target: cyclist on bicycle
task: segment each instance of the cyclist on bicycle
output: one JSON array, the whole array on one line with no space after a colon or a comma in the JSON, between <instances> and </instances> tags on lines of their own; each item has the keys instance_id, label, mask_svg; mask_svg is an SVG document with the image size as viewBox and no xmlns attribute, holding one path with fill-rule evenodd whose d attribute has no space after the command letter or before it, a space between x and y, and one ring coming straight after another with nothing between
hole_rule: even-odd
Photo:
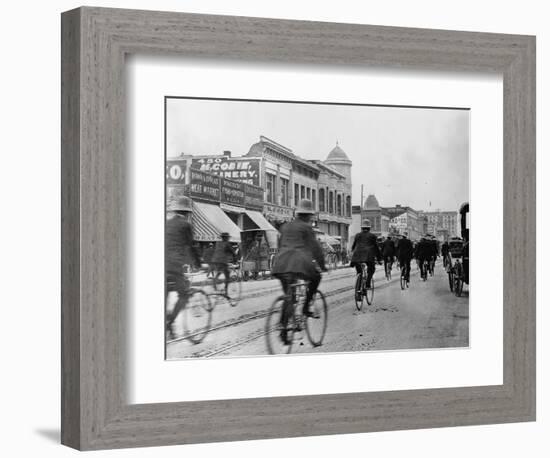
<instances>
[{"instance_id":1,"label":"cyclist on bicycle","mask_svg":"<svg viewBox=\"0 0 550 458\"><path fill-rule=\"evenodd\" d=\"M386 272L389 264L389 270L391 271L395 256L395 244L391 237L389 234L382 244L382 253L384 261L384 268Z\"/></svg>"},{"instance_id":2,"label":"cyclist on bicycle","mask_svg":"<svg viewBox=\"0 0 550 458\"><path fill-rule=\"evenodd\" d=\"M398 242L397 249L397 255L399 262L400 266L405 267L405 281L408 282L410 281L410 264L414 253L414 249L411 240L407 238L409 234L405 231L401 238Z\"/></svg>"},{"instance_id":3,"label":"cyclist on bicycle","mask_svg":"<svg viewBox=\"0 0 550 458\"><path fill-rule=\"evenodd\" d=\"M223 272L224 276L224 294L226 298L230 300L231 306L235 305L229 297L228 288L230 279L229 266L235 259L236 253L229 241L231 235L227 232L220 233L221 241L216 242L212 258L212 263L215 267L214 284L216 284L219 277Z\"/></svg>"},{"instance_id":4,"label":"cyclist on bicycle","mask_svg":"<svg viewBox=\"0 0 550 458\"><path fill-rule=\"evenodd\" d=\"M367 266L367 289L370 288L372 278L375 272L375 265L376 261L381 262L382 257L378 245L376 236L370 232L371 228L370 220L364 219L361 225L361 232L356 234L351 248L353 252L351 260L350 266L356 268L357 274L362 275L362 269L361 264L365 263ZM356 294L361 294L361 291L356 291Z\"/></svg>"},{"instance_id":5,"label":"cyclist on bicycle","mask_svg":"<svg viewBox=\"0 0 550 458\"><path fill-rule=\"evenodd\" d=\"M166 224L165 258L166 280L166 292L175 290L178 294L178 299L172 312L167 314L167 319L166 324L168 332L173 335L173 331L172 326L177 316L185 305L190 284L183 275L182 268L185 264L194 267L199 267L201 263L199 253L193 242L193 228L191 223L191 219L193 210L191 198L185 197L181 197L174 203L169 206L169 212Z\"/></svg>"},{"instance_id":6,"label":"cyclist on bicycle","mask_svg":"<svg viewBox=\"0 0 550 458\"><path fill-rule=\"evenodd\" d=\"M423 235L417 245L415 254L420 270L421 278L425 278L426 274L425 270L427 269L426 263L429 263L433 254L433 246L429 240L428 241L429 236L427 233L424 237Z\"/></svg>"},{"instance_id":7,"label":"cyclist on bicycle","mask_svg":"<svg viewBox=\"0 0 550 458\"><path fill-rule=\"evenodd\" d=\"M279 245L280 249L274 259L273 268L273 275L281 281L282 288L286 297L283 307L284 309L281 315L281 330L280 337L284 344L288 345L286 326L293 306L290 296L290 287L299 277L310 283L309 284L302 312L306 316L313 316L309 305L316 292L321 280L321 275L314 263L323 271L326 271L323 249L315 236L312 226L312 219L315 212L312 200L302 199L296 209L296 218L282 227Z\"/></svg>"}]
</instances>

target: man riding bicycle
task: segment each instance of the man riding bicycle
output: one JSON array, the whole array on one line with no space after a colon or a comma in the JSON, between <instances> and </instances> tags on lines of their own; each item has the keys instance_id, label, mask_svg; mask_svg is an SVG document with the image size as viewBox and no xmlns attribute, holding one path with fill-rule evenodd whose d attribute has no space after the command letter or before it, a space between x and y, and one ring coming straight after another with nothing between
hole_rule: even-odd
<instances>
[{"instance_id":1,"label":"man riding bicycle","mask_svg":"<svg viewBox=\"0 0 550 458\"><path fill-rule=\"evenodd\" d=\"M433 246L428 239L430 235L422 236L416 248L415 257L417 260L422 280L427 277L427 265L430 261L433 254Z\"/></svg>"},{"instance_id":2,"label":"man riding bicycle","mask_svg":"<svg viewBox=\"0 0 550 458\"><path fill-rule=\"evenodd\" d=\"M363 263L367 265L367 289L370 288L372 278L375 272L375 265L376 261L381 262L382 257L379 249L376 236L370 232L371 228L370 220L366 219L362 221L361 232L356 234L351 248L353 252L350 265L351 266L356 268L357 274L362 275L362 265ZM356 295L361 295L362 291L356 291ZM362 285L362 282L357 283Z\"/></svg>"},{"instance_id":3,"label":"man riding bicycle","mask_svg":"<svg viewBox=\"0 0 550 458\"><path fill-rule=\"evenodd\" d=\"M309 283L305 300L302 311L305 316L312 316L310 309L310 303L316 292L321 280L321 275L315 264L323 271L326 271L324 255L322 248L315 236L311 222L315 212L312 201L307 199L301 199L296 209L296 218L282 227L279 244L280 248L274 260L272 274L280 280L285 295L286 295L281 316L281 339L285 345L289 345L286 328L293 304L290 295L291 290L290 286L299 278L303 279Z\"/></svg>"},{"instance_id":4,"label":"man riding bicycle","mask_svg":"<svg viewBox=\"0 0 550 458\"><path fill-rule=\"evenodd\" d=\"M229 268L229 264L234 262L236 254L229 240L230 238L230 234L226 232L220 233L221 241L216 242L211 261L215 269L214 280L213 278L214 284L216 284L220 275L224 273L224 295L229 301L231 306L237 305L233 300L229 298L228 290L230 278Z\"/></svg>"},{"instance_id":5,"label":"man riding bicycle","mask_svg":"<svg viewBox=\"0 0 550 458\"><path fill-rule=\"evenodd\" d=\"M387 273L388 269L391 271L395 256L395 244L391 237L389 234L382 244L382 254L384 262L384 268Z\"/></svg>"},{"instance_id":6,"label":"man riding bicycle","mask_svg":"<svg viewBox=\"0 0 550 458\"><path fill-rule=\"evenodd\" d=\"M173 310L167 314L166 326L169 333L173 335L173 324L180 311L184 308L189 288L189 284L183 275L183 265L189 265L192 267L199 267L201 262L198 250L193 244L193 228L191 223L191 219L193 210L191 198L186 197L181 197L174 203L169 206L169 217L166 223L165 256L166 284L166 291L176 291L178 294L178 299Z\"/></svg>"},{"instance_id":7,"label":"man riding bicycle","mask_svg":"<svg viewBox=\"0 0 550 458\"><path fill-rule=\"evenodd\" d=\"M397 256L401 267L405 266L405 270L404 274L406 283L410 281L410 271L411 267L410 265L414 252L413 245L410 239L408 239L408 233L404 232L401 239L398 241L397 250Z\"/></svg>"}]
</instances>

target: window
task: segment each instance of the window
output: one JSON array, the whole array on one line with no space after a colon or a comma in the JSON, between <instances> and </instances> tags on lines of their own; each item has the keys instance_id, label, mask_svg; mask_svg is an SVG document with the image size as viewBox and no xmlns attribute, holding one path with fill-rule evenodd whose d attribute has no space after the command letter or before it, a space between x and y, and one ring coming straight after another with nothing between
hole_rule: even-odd
<instances>
[{"instance_id":1,"label":"window","mask_svg":"<svg viewBox=\"0 0 550 458\"><path fill-rule=\"evenodd\" d=\"M342 214L342 197L339 193L337 196L337 215L341 216Z\"/></svg>"},{"instance_id":2,"label":"window","mask_svg":"<svg viewBox=\"0 0 550 458\"><path fill-rule=\"evenodd\" d=\"M300 185L296 184L294 186L294 206L296 207L298 206L299 198L299 186Z\"/></svg>"},{"instance_id":3,"label":"window","mask_svg":"<svg viewBox=\"0 0 550 458\"><path fill-rule=\"evenodd\" d=\"M347 196L346 199L346 215L347 217L351 217L352 213L351 198L351 196Z\"/></svg>"},{"instance_id":4,"label":"window","mask_svg":"<svg viewBox=\"0 0 550 458\"><path fill-rule=\"evenodd\" d=\"M314 189L312 189L311 194L311 199L313 204L313 208L315 209L317 208L316 201L316 190Z\"/></svg>"},{"instance_id":5,"label":"window","mask_svg":"<svg viewBox=\"0 0 550 458\"><path fill-rule=\"evenodd\" d=\"M302 185L301 188L300 193L301 199L305 199L305 186Z\"/></svg>"},{"instance_id":6,"label":"window","mask_svg":"<svg viewBox=\"0 0 550 458\"><path fill-rule=\"evenodd\" d=\"M329 213L334 213L334 196L332 191L329 191L329 204L328 202L329 209Z\"/></svg>"},{"instance_id":7,"label":"window","mask_svg":"<svg viewBox=\"0 0 550 458\"><path fill-rule=\"evenodd\" d=\"M306 189L306 193L307 199L311 200L311 189L309 187Z\"/></svg>"},{"instance_id":8,"label":"window","mask_svg":"<svg viewBox=\"0 0 550 458\"><path fill-rule=\"evenodd\" d=\"M325 204L325 190L326 189L322 188L320 189L319 190L319 210L320 212L324 212L326 211Z\"/></svg>"},{"instance_id":9,"label":"window","mask_svg":"<svg viewBox=\"0 0 550 458\"><path fill-rule=\"evenodd\" d=\"M275 178L274 176L270 174L266 174L266 198L267 202L272 203L274 203L275 191L274 186L275 182Z\"/></svg>"},{"instance_id":10,"label":"window","mask_svg":"<svg viewBox=\"0 0 550 458\"><path fill-rule=\"evenodd\" d=\"M286 206L290 205L289 204L288 194L289 188L289 180L284 178L281 178L281 186L280 184L281 192L281 205Z\"/></svg>"}]
</instances>

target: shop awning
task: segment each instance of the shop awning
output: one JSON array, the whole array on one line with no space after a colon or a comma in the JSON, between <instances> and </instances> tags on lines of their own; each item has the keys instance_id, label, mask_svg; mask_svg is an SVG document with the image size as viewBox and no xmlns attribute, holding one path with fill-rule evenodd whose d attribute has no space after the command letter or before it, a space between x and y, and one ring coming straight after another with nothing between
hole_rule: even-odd
<instances>
[{"instance_id":1,"label":"shop awning","mask_svg":"<svg viewBox=\"0 0 550 458\"><path fill-rule=\"evenodd\" d=\"M193 205L194 210L193 215L194 236L196 241L206 241L213 242L221 239L220 234L227 231L230 235L230 241L239 243L241 241L240 232L240 228L216 205L194 202Z\"/></svg>"},{"instance_id":2,"label":"shop awning","mask_svg":"<svg viewBox=\"0 0 550 458\"><path fill-rule=\"evenodd\" d=\"M336 238L323 233L317 233L317 237L320 242L323 242L328 244L332 246L335 245L339 245L342 243Z\"/></svg>"},{"instance_id":3,"label":"shop awning","mask_svg":"<svg viewBox=\"0 0 550 458\"><path fill-rule=\"evenodd\" d=\"M249 210L244 211L253 222L255 224L258 226L258 229L268 231L276 231L276 230L263 215L260 212Z\"/></svg>"}]
</instances>

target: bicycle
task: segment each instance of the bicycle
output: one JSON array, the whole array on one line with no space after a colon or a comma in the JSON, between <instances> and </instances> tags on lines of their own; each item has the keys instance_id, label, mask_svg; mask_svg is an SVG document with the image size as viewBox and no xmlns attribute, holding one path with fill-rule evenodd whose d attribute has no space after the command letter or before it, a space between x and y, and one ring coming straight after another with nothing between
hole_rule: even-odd
<instances>
[{"instance_id":1,"label":"bicycle","mask_svg":"<svg viewBox=\"0 0 550 458\"><path fill-rule=\"evenodd\" d=\"M434 276L435 262L435 258L431 258L429 262L429 269L428 271L430 275L431 276L433 277Z\"/></svg>"},{"instance_id":2,"label":"bicycle","mask_svg":"<svg viewBox=\"0 0 550 458\"><path fill-rule=\"evenodd\" d=\"M299 279L290 285L290 293L277 298L269 309L265 326L265 332L267 348L269 354L291 353L293 345L299 339L297 335L305 329L308 340L313 347L321 346L326 332L328 315L328 309L325 297L321 291L317 290L309 305L312 316L304 316L302 310L309 285L307 281ZM289 314L287 320L286 329L287 345L281 340L282 318L284 307L286 301L290 301Z\"/></svg>"},{"instance_id":3,"label":"bicycle","mask_svg":"<svg viewBox=\"0 0 550 458\"><path fill-rule=\"evenodd\" d=\"M225 278L223 282L217 272L216 272L212 281L212 286L213 290L210 295L224 296L228 300L231 306L236 306L241 299L242 291L242 285L243 277L240 263L228 264L229 278L227 292L225 292ZM224 289L222 293L219 287L221 284Z\"/></svg>"},{"instance_id":4,"label":"bicycle","mask_svg":"<svg viewBox=\"0 0 550 458\"><path fill-rule=\"evenodd\" d=\"M176 337L172 327L179 315L182 314L183 321L184 337L189 339L194 344L198 344L202 342L211 328L213 307L209 296L204 290L197 288L191 286L191 279L190 266L184 265L182 271L186 287L186 291L183 300L179 297L169 317L167 312L166 321L166 327L171 336ZM166 305L168 305L170 292L175 292L175 281L167 283L167 292Z\"/></svg>"},{"instance_id":5,"label":"bicycle","mask_svg":"<svg viewBox=\"0 0 550 458\"><path fill-rule=\"evenodd\" d=\"M402 290L410 288L409 287L409 281L407 278L408 276L406 271L409 270L408 274L410 275L410 266L408 270L406 264L402 264L401 268L400 285Z\"/></svg>"},{"instance_id":6,"label":"bicycle","mask_svg":"<svg viewBox=\"0 0 550 458\"><path fill-rule=\"evenodd\" d=\"M427 260L422 260L419 267L420 267L420 274L423 281L427 281L429 266L429 261Z\"/></svg>"},{"instance_id":7,"label":"bicycle","mask_svg":"<svg viewBox=\"0 0 550 458\"><path fill-rule=\"evenodd\" d=\"M355 290L355 303L357 310L361 310L363 306L365 299L368 305L372 305L374 296L374 274L371 278L371 283L370 288L367 288L367 263L361 263L361 273L356 275Z\"/></svg>"},{"instance_id":8,"label":"bicycle","mask_svg":"<svg viewBox=\"0 0 550 458\"><path fill-rule=\"evenodd\" d=\"M392 257L388 257L384 259L384 264L385 274L387 281L391 281L393 263L393 259Z\"/></svg>"},{"instance_id":9,"label":"bicycle","mask_svg":"<svg viewBox=\"0 0 550 458\"><path fill-rule=\"evenodd\" d=\"M328 253L325 258L325 263L329 271L330 270L335 270L337 267L337 257L335 253Z\"/></svg>"}]
</instances>

